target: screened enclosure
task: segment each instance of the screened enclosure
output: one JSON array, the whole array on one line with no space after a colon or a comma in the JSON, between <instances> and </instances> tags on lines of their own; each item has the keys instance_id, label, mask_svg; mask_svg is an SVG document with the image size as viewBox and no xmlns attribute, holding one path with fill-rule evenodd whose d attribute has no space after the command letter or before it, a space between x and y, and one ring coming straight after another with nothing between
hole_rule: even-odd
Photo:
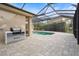
<instances>
[{"instance_id":1,"label":"screened enclosure","mask_svg":"<svg viewBox=\"0 0 79 59\"><path fill-rule=\"evenodd\" d=\"M71 27L72 25L73 33L74 33L75 38L77 38L77 41L79 45L79 21L78 20L79 19L79 4L77 5L76 3L38 3L35 6L34 3L22 3L22 4L19 4L19 6L17 4L10 4L15 6L19 8L22 8L22 9L32 12L32 13L37 14L35 16L33 16L32 21L33 21L33 24L39 24L39 23L44 23L47 24L47 21L49 21L52 22L50 20L52 20L53 21L53 18L56 18L56 17L65 17L65 18L71 19L67 21L67 19L66 20L67 21L66 23L68 23L69 21L71 21L71 24L69 25ZM29 7L31 7L29 8ZM20 6L20 7L19 6ZM32 8L33 7L33 8ZM31 9L30 9L31 8ZM59 22L59 21L58 21Z\"/></svg>"}]
</instances>

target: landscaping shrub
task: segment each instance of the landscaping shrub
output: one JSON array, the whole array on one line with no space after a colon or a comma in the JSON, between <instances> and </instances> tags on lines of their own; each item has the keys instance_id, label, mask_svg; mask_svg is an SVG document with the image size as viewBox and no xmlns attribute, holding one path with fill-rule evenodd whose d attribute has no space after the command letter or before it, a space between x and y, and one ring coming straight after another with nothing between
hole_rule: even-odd
<instances>
[{"instance_id":1,"label":"landscaping shrub","mask_svg":"<svg viewBox=\"0 0 79 59\"><path fill-rule=\"evenodd\" d=\"M45 26L47 28L44 28L45 30L50 31L56 31L65 32L65 23L63 22L61 23L57 23L49 24Z\"/></svg>"},{"instance_id":2,"label":"landscaping shrub","mask_svg":"<svg viewBox=\"0 0 79 59\"><path fill-rule=\"evenodd\" d=\"M39 30L52 31L57 31L62 32L66 32L67 28L66 30L66 26L65 22L60 22L62 23L58 23L46 24L34 24L34 28L35 30Z\"/></svg>"}]
</instances>

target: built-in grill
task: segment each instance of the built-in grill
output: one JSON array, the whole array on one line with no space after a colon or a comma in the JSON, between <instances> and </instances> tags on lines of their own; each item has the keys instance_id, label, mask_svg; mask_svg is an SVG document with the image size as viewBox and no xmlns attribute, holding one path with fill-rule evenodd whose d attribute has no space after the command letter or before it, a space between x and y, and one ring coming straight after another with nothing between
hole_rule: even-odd
<instances>
[{"instance_id":1,"label":"built-in grill","mask_svg":"<svg viewBox=\"0 0 79 59\"><path fill-rule=\"evenodd\" d=\"M24 40L25 38L25 32L21 30L23 29L16 27L12 27L11 26L10 31L6 31L5 34L5 44L18 41L20 40Z\"/></svg>"},{"instance_id":2,"label":"built-in grill","mask_svg":"<svg viewBox=\"0 0 79 59\"><path fill-rule=\"evenodd\" d=\"M12 27L11 26L10 31L12 31L13 34L21 34L22 33L21 28L16 27Z\"/></svg>"}]
</instances>

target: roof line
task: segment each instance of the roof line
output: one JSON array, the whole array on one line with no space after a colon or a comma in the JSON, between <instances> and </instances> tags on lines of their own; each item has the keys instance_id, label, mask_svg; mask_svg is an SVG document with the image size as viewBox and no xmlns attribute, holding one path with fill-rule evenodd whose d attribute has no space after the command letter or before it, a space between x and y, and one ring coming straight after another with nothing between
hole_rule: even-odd
<instances>
[{"instance_id":1,"label":"roof line","mask_svg":"<svg viewBox=\"0 0 79 59\"><path fill-rule=\"evenodd\" d=\"M22 9L18 8L7 3L1 3L1 4L14 8L24 12L27 13L34 15L37 15L35 14Z\"/></svg>"}]
</instances>

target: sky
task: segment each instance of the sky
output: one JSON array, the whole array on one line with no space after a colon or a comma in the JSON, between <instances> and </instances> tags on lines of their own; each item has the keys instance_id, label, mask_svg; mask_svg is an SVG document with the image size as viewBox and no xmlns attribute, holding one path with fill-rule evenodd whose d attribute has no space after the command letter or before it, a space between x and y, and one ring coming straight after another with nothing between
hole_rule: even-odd
<instances>
[{"instance_id":1,"label":"sky","mask_svg":"<svg viewBox=\"0 0 79 59\"><path fill-rule=\"evenodd\" d=\"M37 14L46 4L47 3L26 3L23 9L32 13L33 13ZM52 4L53 7L57 10L75 10L76 8L70 4L66 3L55 3L57 4ZM10 4L19 8L21 8L23 5L23 3L12 3ZM49 11L51 10L50 8Z\"/></svg>"}]
</instances>

